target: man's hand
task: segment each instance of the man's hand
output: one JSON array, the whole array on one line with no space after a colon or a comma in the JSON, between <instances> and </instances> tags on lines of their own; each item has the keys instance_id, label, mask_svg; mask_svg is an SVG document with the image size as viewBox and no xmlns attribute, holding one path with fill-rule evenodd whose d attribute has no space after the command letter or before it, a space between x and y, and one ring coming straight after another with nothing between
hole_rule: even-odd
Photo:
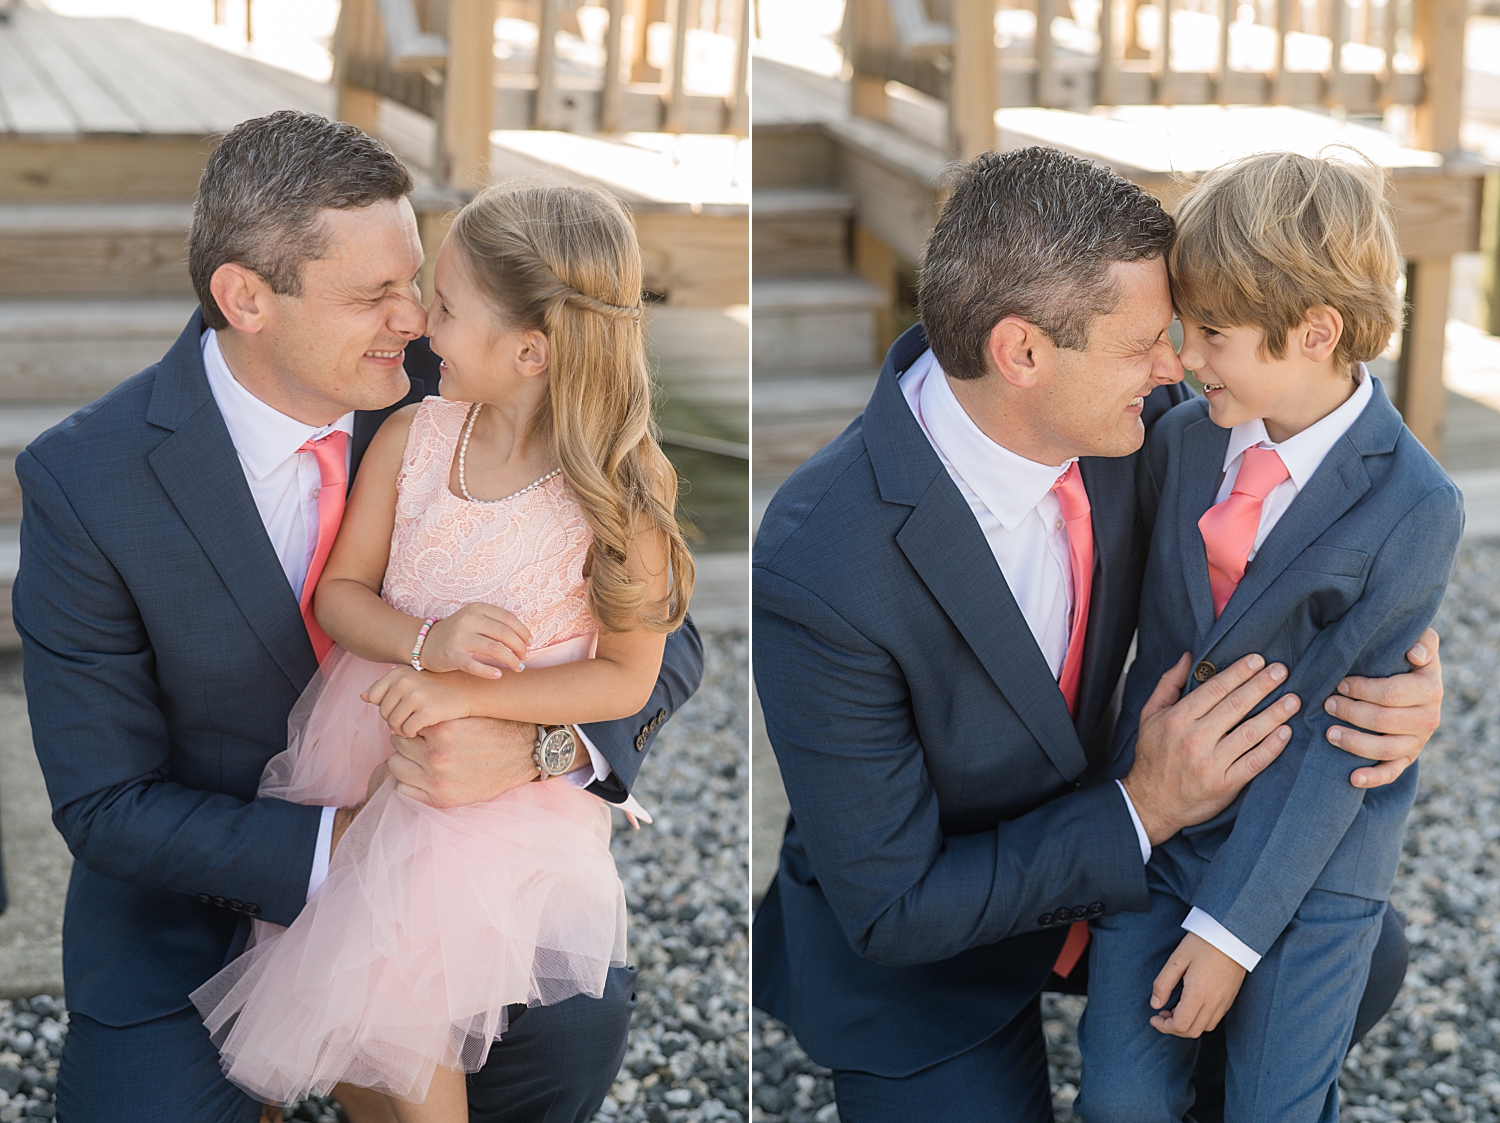
<instances>
[{"instance_id":1,"label":"man's hand","mask_svg":"<svg viewBox=\"0 0 1500 1123\"><path fill-rule=\"evenodd\" d=\"M341 808L336 809L330 837L330 858L335 851L340 841L358 814L364 808L364 802L353 807Z\"/></svg>"},{"instance_id":2,"label":"man's hand","mask_svg":"<svg viewBox=\"0 0 1500 1123\"><path fill-rule=\"evenodd\" d=\"M1187 1038L1196 1038L1217 1026L1234 1001L1247 973L1243 967L1196 934L1187 933L1153 983L1151 1005L1153 1009L1162 1010L1178 983L1182 982L1182 991L1176 1006L1152 1017L1151 1025L1162 1033Z\"/></svg>"},{"instance_id":3,"label":"man's hand","mask_svg":"<svg viewBox=\"0 0 1500 1123\"><path fill-rule=\"evenodd\" d=\"M539 774L533 758L537 727L533 724L486 718L470 718L431 725L413 738L393 736L392 743L396 751L387 761L398 792L433 807L452 807L488 801L506 791L535 779Z\"/></svg>"},{"instance_id":4,"label":"man's hand","mask_svg":"<svg viewBox=\"0 0 1500 1123\"><path fill-rule=\"evenodd\" d=\"M1134 765L1122 782L1153 847L1185 827L1208 820L1229 804L1241 788L1278 757L1290 738L1285 724L1300 708L1300 700L1290 693L1247 721L1245 716L1287 678L1287 669L1279 663L1266 667L1261 656L1253 654L1238 660L1182 699L1192 657L1188 652L1164 675L1142 711Z\"/></svg>"},{"instance_id":5,"label":"man's hand","mask_svg":"<svg viewBox=\"0 0 1500 1123\"><path fill-rule=\"evenodd\" d=\"M1438 634L1429 627L1406 655L1414 670L1383 679L1349 677L1339 684L1339 694L1325 701L1326 712L1361 729L1335 726L1326 733L1329 742L1357 756L1385 762L1352 771L1351 784L1365 789L1392 783L1417 758L1440 722L1443 692Z\"/></svg>"}]
</instances>

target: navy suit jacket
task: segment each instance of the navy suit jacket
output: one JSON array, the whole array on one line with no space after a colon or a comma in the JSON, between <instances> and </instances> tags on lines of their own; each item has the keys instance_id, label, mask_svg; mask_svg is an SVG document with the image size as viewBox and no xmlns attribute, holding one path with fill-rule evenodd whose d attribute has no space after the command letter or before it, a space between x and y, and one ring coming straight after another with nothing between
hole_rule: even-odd
<instances>
[{"instance_id":1,"label":"navy suit jacket","mask_svg":"<svg viewBox=\"0 0 1500 1123\"><path fill-rule=\"evenodd\" d=\"M33 735L58 827L75 858L64 920L64 970L69 1007L106 1024L122 1027L185 1009L189 993L238 953L252 915L286 926L303 906L320 818L320 809L255 796L263 766L286 745L287 714L317 667L300 612L261 521L221 414L210 392L201 356L202 315L197 312L165 358L36 439L16 460L24 497L20 565L13 592L13 615L24 646L25 682ZM689 698L701 678L703 652L690 624L668 640L661 676L648 707L635 719L586 727L591 738L612 763L620 800L641 763L634 739L657 713L669 714ZM413 344L411 402L437 390L430 352ZM387 412L356 416L355 462Z\"/></svg>"},{"instance_id":2,"label":"navy suit jacket","mask_svg":"<svg viewBox=\"0 0 1500 1123\"><path fill-rule=\"evenodd\" d=\"M1289 666L1289 677L1259 708L1292 691L1303 703L1285 751L1224 813L1169 840L1152 860L1174 862L1197 891L1192 901L1257 952L1265 954L1312 887L1379 900L1387 898L1401 852L1404 824L1418 784L1415 765L1393 784L1367 791L1351 786L1347 776L1366 762L1326 742L1326 731L1337 722L1320 704L1347 674L1382 678L1409 670L1404 654L1432 620L1452 573L1463 525L1462 495L1408 430L1376 380L1368 403L1271 531L1218 619L1214 617L1204 544L1197 524L1219 490L1229 431L1214 424L1202 399L1175 408L1153 427L1140 468L1141 506L1154 525L1141 608L1138 657L1129 672L1117 737L1118 775L1130 767L1140 711L1162 674L1189 649L1205 677L1252 651Z\"/></svg>"},{"instance_id":3,"label":"navy suit jacket","mask_svg":"<svg viewBox=\"0 0 1500 1123\"><path fill-rule=\"evenodd\" d=\"M1078 716L1075 723L969 507L922 432L901 393L899 378L928 346L919 326L894 343L864 414L783 484L764 516L752 555L755 682L792 807L777 873L754 921L754 1001L789 1024L812 1058L827 1066L900 1077L955 1055L993 1034L1043 987L1071 920L1148 906L1139 842L1123 797L1107 779L1116 690L1135 627L1147 535L1137 504L1135 456L1082 459L1080 468L1090 499L1096 553ZM1188 391L1175 385L1149 395L1144 416L1148 424Z\"/></svg>"}]
</instances>

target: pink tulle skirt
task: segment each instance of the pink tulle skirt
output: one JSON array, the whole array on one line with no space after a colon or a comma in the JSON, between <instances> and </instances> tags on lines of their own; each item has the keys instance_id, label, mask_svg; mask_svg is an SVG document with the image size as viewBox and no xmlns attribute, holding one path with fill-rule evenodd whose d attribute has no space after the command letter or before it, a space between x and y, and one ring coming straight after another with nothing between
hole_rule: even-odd
<instances>
[{"instance_id":1,"label":"pink tulle skirt","mask_svg":"<svg viewBox=\"0 0 1500 1123\"><path fill-rule=\"evenodd\" d=\"M602 996L607 970L624 960L625 898L609 849L610 817L605 803L564 781L525 784L483 804L437 811L395 792L388 778L342 837L324 884L288 929L258 921L248 950L191 995L215 1041L228 1079L266 1101L288 1104L344 1081L413 1102L423 1101L436 1065L473 1072L483 1065L491 1043L505 1031L507 1005L548 1005L579 994ZM363 800L370 773L391 751L388 732L376 709L358 697L389 669L335 648L291 715L289 748L268 764L259 793L310 805L351 806ZM550 653L559 662L589 654L570 650Z\"/></svg>"}]
</instances>

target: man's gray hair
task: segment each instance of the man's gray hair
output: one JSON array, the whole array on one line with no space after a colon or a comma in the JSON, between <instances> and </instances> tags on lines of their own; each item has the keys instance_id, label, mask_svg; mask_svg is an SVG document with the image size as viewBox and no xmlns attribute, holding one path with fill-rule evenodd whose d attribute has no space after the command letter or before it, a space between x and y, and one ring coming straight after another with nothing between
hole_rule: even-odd
<instances>
[{"instance_id":1,"label":"man's gray hair","mask_svg":"<svg viewBox=\"0 0 1500 1123\"><path fill-rule=\"evenodd\" d=\"M1004 153L988 152L954 168L947 179L950 194L924 249L920 273L919 307L929 344L945 372L956 379L976 379L986 374L988 336L997 322L1013 315L1036 325L1061 349L1086 350L1094 317L1113 311L1119 295L1107 272L1111 264L1163 257L1173 241L1174 221L1154 198L1132 183L1097 164L1051 148L1036 146Z\"/></svg>"},{"instance_id":2,"label":"man's gray hair","mask_svg":"<svg viewBox=\"0 0 1500 1123\"><path fill-rule=\"evenodd\" d=\"M211 277L222 264L235 263L255 272L278 294L300 296L303 265L326 252L326 235L320 224L321 210L357 208L404 197L414 188L410 173L388 146L351 125L311 113L285 110L237 124L223 139L209 159L198 188L188 243L189 272L208 327L220 331L228 325L210 290Z\"/></svg>"}]
</instances>

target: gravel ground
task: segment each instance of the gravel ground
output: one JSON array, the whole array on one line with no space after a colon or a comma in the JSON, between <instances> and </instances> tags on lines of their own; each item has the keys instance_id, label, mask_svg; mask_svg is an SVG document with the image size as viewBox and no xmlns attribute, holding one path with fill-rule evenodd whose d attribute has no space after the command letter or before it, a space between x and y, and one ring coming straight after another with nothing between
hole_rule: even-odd
<instances>
[{"instance_id":1,"label":"gravel ground","mask_svg":"<svg viewBox=\"0 0 1500 1123\"><path fill-rule=\"evenodd\" d=\"M1392 898L1407 917L1413 960L1395 1006L1348 1058L1341 1078L1342 1120L1357 1123L1428 1120L1444 1123L1500 1123L1500 814L1500 541L1470 541L1462 549L1457 573L1437 619L1445 671L1444 724L1423 755L1421 787L1407 831L1404 856ZM832 1123L837 1117L827 1070L811 1063L782 1025L756 1011L751 1035L754 1058L752 1120L768 1123ZM1054 1107L1059 1123L1071 1123L1079 1071L1075 1029L1084 999L1046 995L1043 1010L1053 1075Z\"/></svg>"},{"instance_id":2,"label":"gravel ground","mask_svg":"<svg viewBox=\"0 0 1500 1123\"><path fill-rule=\"evenodd\" d=\"M747 1023L748 883L747 637L743 631L706 633L706 678L692 701L664 729L634 791L656 820L639 832L617 829L613 846L630 907L630 953L639 968L638 996L624 1066L594 1123L742 1123L748 1111ZM41 996L0 1005L0 1123L53 1118L52 1095L67 1018L61 999ZM328 1101L313 1099L287 1114L306 1123L342 1123L343 1117Z\"/></svg>"}]
</instances>

